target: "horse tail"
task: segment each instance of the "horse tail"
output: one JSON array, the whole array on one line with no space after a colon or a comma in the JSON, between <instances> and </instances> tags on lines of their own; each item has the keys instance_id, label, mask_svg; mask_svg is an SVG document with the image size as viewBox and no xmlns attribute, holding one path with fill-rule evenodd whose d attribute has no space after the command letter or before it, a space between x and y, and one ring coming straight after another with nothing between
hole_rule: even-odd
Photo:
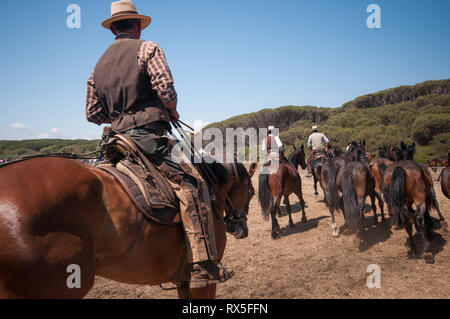
<instances>
[{"instance_id":1,"label":"horse tail","mask_svg":"<svg viewBox=\"0 0 450 319\"><path fill-rule=\"evenodd\" d=\"M337 210L339 205L339 200L338 189L337 185L336 180L337 175L335 161L330 159L329 163L328 180L328 186L330 195L329 204L331 209Z\"/></svg>"},{"instance_id":2,"label":"horse tail","mask_svg":"<svg viewBox=\"0 0 450 319\"><path fill-rule=\"evenodd\" d=\"M361 217L357 203L356 198L356 194L354 188L353 181L353 177L350 172L347 174L342 174L342 191L343 195L344 215L345 219L348 224L349 228L355 230L362 227Z\"/></svg>"},{"instance_id":3,"label":"horse tail","mask_svg":"<svg viewBox=\"0 0 450 319\"><path fill-rule=\"evenodd\" d=\"M406 171L401 167L399 166L394 169L392 176L392 182L391 189L389 194L389 198L391 205L392 212L393 218L393 225L397 225L401 219L402 223L407 216L404 216L405 212L404 208L406 193Z\"/></svg>"},{"instance_id":4,"label":"horse tail","mask_svg":"<svg viewBox=\"0 0 450 319\"><path fill-rule=\"evenodd\" d=\"M269 188L268 181L270 174L266 173L268 174L260 174L259 179L259 201L261 208L263 217L266 221L269 217L269 210L273 203L274 198Z\"/></svg>"}]
</instances>

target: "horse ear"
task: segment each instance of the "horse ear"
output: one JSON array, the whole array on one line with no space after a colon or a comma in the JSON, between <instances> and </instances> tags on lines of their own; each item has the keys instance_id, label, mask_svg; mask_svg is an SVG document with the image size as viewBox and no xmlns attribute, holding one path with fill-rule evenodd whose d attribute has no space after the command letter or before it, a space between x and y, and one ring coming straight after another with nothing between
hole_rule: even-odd
<instances>
[{"instance_id":1,"label":"horse ear","mask_svg":"<svg viewBox=\"0 0 450 319\"><path fill-rule=\"evenodd\" d=\"M405 145L403 141L401 141L401 148L404 149L405 147Z\"/></svg>"},{"instance_id":2,"label":"horse ear","mask_svg":"<svg viewBox=\"0 0 450 319\"><path fill-rule=\"evenodd\" d=\"M304 149L304 145L302 143L301 148L302 152Z\"/></svg>"},{"instance_id":3,"label":"horse ear","mask_svg":"<svg viewBox=\"0 0 450 319\"><path fill-rule=\"evenodd\" d=\"M416 144L415 143L414 141L412 145L414 148Z\"/></svg>"},{"instance_id":4,"label":"horse ear","mask_svg":"<svg viewBox=\"0 0 450 319\"><path fill-rule=\"evenodd\" d=\"M295 145L293 143L292 145L295 151L297 149Z\"/></svg>"},{"instance_id":5,"label":"horse ear","mask_svg":"<svg viewBox=\"0 0 450 319\"><path fill-rule=\"evenodd\" d=\"M366 142L367 141L363 140L363 145L366 146Z\"/></svg>"}]
</instances>

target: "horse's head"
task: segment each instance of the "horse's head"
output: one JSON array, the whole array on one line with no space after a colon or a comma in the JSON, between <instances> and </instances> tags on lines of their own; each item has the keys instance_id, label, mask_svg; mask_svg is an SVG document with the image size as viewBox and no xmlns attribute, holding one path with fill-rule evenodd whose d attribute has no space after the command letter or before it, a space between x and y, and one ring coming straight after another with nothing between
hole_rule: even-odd
<instances>
[{"instance_id":1,"label":"horse's head","mask_svg":"<svg viewBox=\"0 0 450 319\"><path fill-rule=\"evenodd\" d=\"M401 145L401 154L400 158L404 160L410 160L412 161L414 156L415 150L415 142L412 143L414 144L409 145L405 144L402 140Z\"/></svg>"},{"instance_id":2,"label":"horse's head","mask_svg":"<svg viewBox=\"0 0 450 319\"><path fill-rule=\"evenodd\" d=\"M346 156L351 157L351 160L363 163L363 164L367 164L367 160L365 146L365 141L358 143L354 140L349 146L348 150L347 151Z\"/></svg>"},{"instance_id":3,"label":"horse's head","mask_svg":"<svg viewBox=\"0 0 450 319\"><path fill-rule=\"evenodd\" d=\"M300 148L299 149L295 149L289 156L288 159L295 167L299 167L297 166L300 165L302 169L306 169L307 165L305 159L304 145L302 144Z\"/></svg>"},{"instance_id":4,"label":"horse's head","mask_svg":"<svg viewBox=\"0 0 450 319\"><path fill-rule=\"evenodd\" d=\"M328 157L339 157L344 154L343 153L339 146L330 146L328 149Z\"/></svg>"},{"instance_id":5,"label":"horse's head","mask_svg":"<svg viewBox=\"0 0 450 319\"><path fill-rule=\"evenodd\" d=\"M228 198L225 204L225 210L226 214L224 218L227 232L233 234L236 239L242 239L248 236L247 216L250 202L255 193L250 177L244 166L240 163L234 163L230 164L226 164L228 171L232 170L233 178L227 194Z\"/></svg>"},{"instance_id":6,"label":"horse's head","mask_svg":"<svg viewBox=\"0 0 450 319\"><path fill-rule=\"evenodd\" d=\"M389 149L389 159L396 162L402 160L402 150L396 146L391 146Z\"/></svg>"},{"instance_id":7,"label":"horse's head","mask_svg":"<svg viewBox=\"0 0 450 319\"><path fill-rule=\"evenodd\" d=\"M389 158L389 151L387 146L385 145L384 145L378 149L378 154L380 158L387 158L385 159Z\"/></svg>"}]
</instances>

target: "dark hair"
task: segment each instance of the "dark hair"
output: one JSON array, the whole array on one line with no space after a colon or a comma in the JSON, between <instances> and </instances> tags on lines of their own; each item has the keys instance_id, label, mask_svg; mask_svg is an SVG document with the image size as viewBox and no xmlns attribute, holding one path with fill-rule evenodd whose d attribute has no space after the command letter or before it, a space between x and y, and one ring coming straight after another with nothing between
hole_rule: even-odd
<instances>
[{"instance_id":1,"label":"dark hair","mask_svg":"<svg viewBox=\"0 0 450 319\"><path fill-rule=\"evenodd\" d=\"M134 29L140 21L139 19L129 19L127 20L122 20L114 22L111 26L118 32L121 32Z\"/></svg>"}]
</instances>

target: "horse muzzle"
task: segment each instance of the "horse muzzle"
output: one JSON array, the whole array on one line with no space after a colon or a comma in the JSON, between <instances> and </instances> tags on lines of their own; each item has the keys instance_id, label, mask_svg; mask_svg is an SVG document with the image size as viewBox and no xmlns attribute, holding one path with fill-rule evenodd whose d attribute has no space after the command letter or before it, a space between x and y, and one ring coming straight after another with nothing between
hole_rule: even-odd
<instances>
[{"instance_id":1,"label":"horse muzzle","mask_svg":"<svg viewBox=\"0 0 450 319\"><path fill-rule=\"evenodd\" d=\"M246 223L240 222L230 222L226 224L226 228L228 233L233 234L233 236L237 239L243 239L247 237L248 237L248 228L246 225Z\"/></svg>"}]
</instances>

